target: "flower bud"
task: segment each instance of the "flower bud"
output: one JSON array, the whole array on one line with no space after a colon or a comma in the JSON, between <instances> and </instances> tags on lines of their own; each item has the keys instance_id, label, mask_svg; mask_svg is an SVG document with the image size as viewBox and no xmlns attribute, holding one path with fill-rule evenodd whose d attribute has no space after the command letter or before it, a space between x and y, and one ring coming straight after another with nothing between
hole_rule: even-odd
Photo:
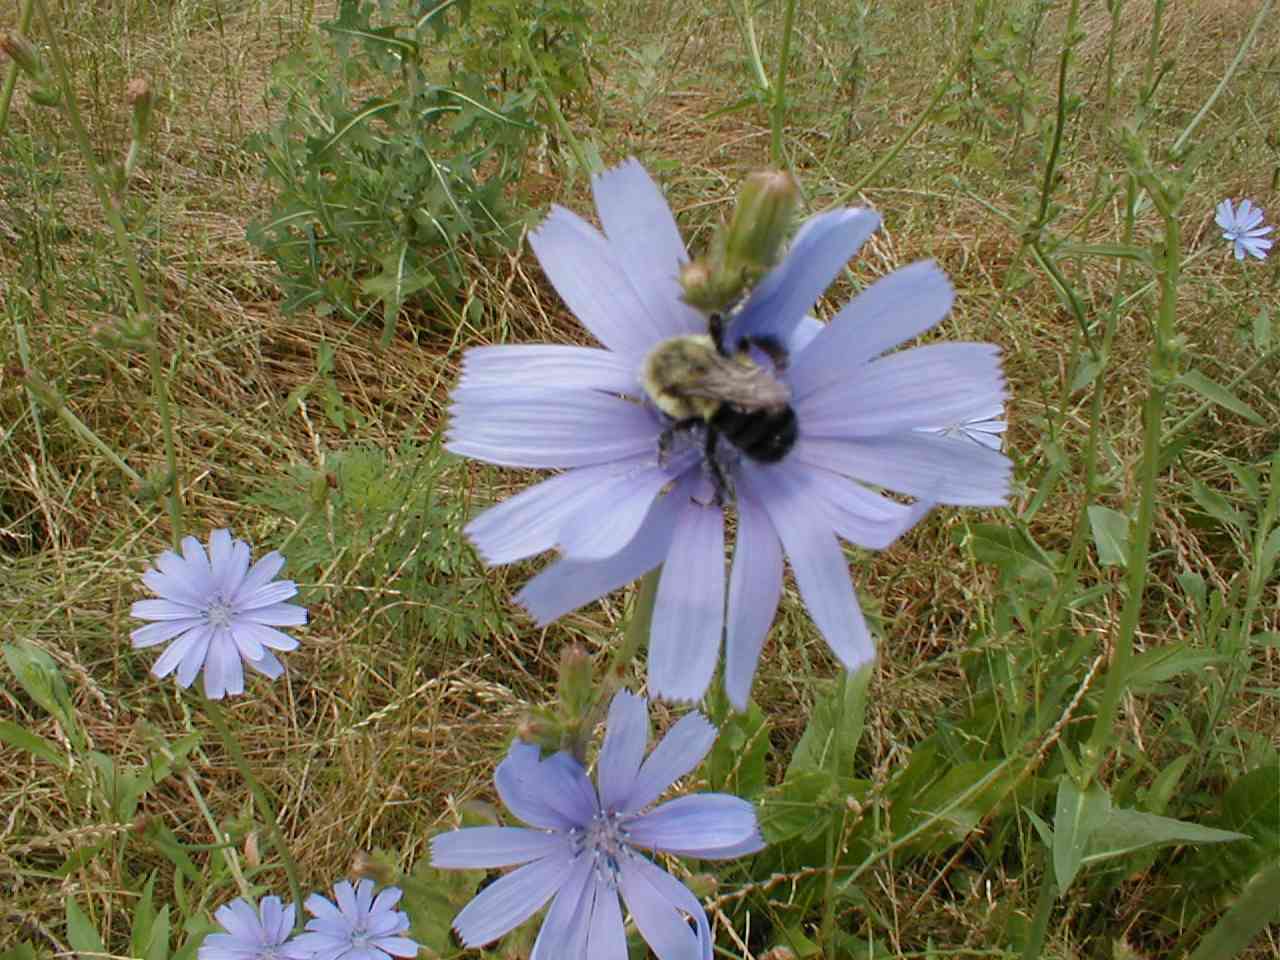
<instances>
[{"instance_id":1,"label":"flower bud","mask_svg":"<svg viewBox=\"0 0 1280 960\"><path fill-rule=\"evenodd\" d=\"M568 644L562 650L560 661L559 682L559 692L563 715L570 722L581 719L589 708L592 696L592 659L583 647L577 644Z\"/></svg>"},{"instance_id":2,"label":"flower bud","mask_svg":"<svg viewBox=\"0 0 1280 960\"><path fill-rule=\"evenodd\" d=\"M145 78L135 78L129 82L126 88L126 100L132 109L132 140L141 141L145 139L150 128L151 113L153 101L150 85Z\"/></svg>"},{"instance_id":3,"label":"flower bud","mask_svg":"<svg viewBox=\"0 0 1280 960\"><path fill-rule=\"evenodd\" d=\"M43 80L44 69L38 52L35 47L25 36L15 31L0 33L0 49L17 64L20 69L34 79Z\"/></svg>"},{"instance_id":4,"label":"flower bud","mask_svg":"<svg viewBox=\"0 0 1280 960\"><path fill-rule=\"evenodd\" d=\"M727 235L725 250L725 266L731 270L742 269L747 275L747 284L752 284L777 263L798 201L798 187L788 172L767 170L757 172L748 177L741 191Z\"/></svg>"},{"instance_id":5,"label":"flower bud","mask_svg":"<svg viewBox=\"0 0 1280 960\"><path fill-rule=\"evenodd\" d=\"M383 854L377 853L371 854L359 849L352 858L348 874L355 879L372 879L382 886L388 886L398 883L401 878L401 871Z\"/></svg>"},{"instance_id":6,"label":"flower bud","mask_svg":"<svg viewBox=\"0 0 1280 960\"><path fill-rule=\"evenodd\" d=\"M519 739L525 742L534 744L546 750L559 750L563 735L562 723L542 709L535 709L526 714L517 725L516 734Z\"/></svg>"}]
</instances>

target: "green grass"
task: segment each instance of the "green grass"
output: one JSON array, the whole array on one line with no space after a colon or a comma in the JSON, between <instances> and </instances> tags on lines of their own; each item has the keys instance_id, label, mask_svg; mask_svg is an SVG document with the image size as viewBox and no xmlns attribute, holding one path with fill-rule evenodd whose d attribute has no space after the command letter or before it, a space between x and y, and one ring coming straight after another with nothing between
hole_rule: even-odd
<instances>
[{"instance_id":1,"label":"green grass","mask_svg":"<svg viewBox=\"0 0 1280 960\"><path fill-rule=\"evenodd\" d=\"M381 850L407 871L468 800L492 800L492 765L526 710L552 700L560 647L571 639L605 652L626 616L617 594L538 632L509 600L538 562L486 573L455 537L462 517L528 483L517 473L439 459L432 451L462 349L474 343L560 339L580 335L524 245L508 256L472 256L465 302L408 315L385 350L376 325L281 310L272 267L244 239L273 200L244 139L283 109L268 96L271 62L304 44L332 11L296 3L110 1L54 11L98 156L122 159L128 138L125 82L145 74L160 94L149 152L125 203L170 374L184 519L193 533L225 525L263 549L284 543L312 619L282 681L227 705L258 778L273 791L305 888L328 887L361 851ZM1078 323L1019 239L1038 209L1067 8L1066 2L799 3L786 117L786 151L814 211L844 195L918 117L955 65L941 108L854 201L879 208L885 223L818 308L825 318L864 284L920 257L936 257L958 287L957 305L937 336L1000 343L1013 396L1007 447L1018 466L1011 512L942 509L885 554L854 556L857 588L883 639L856 761L861 812L841 822L856 853L874 860L837 906L838 928L894 956L1022 956L1046 865L1028 810L1052 821L1055 783L1088 736L1125 599L1123 569L1102 565L1091 537L1059 630L1036 634L1036 595L980 554L981 524L1018 525L1058 559L1068 554L1082 506L1093 384L1071 389L1083 350ZM180 918L194 923L235 894L196 797L231 834L248 868L260 844L248 789L203 717L127 643L141 571L170 538L164 498L147 495L23 387L25 364L56 388L71 412L143 477L162 474L164 454L145 351L109 342L130 305L122 265L64 120L31 102L21 80L0 156L0 638L45 649L65 680L84 747L141 769L187 732L203 735L186 769L161 780L122 824L70 732L0 668L0 717L48 739L71 760L66 768L0 742L0 950L27 939L47 953L68 950L65 900L74 897L115 956L130 954L130 919L154 870L157 902L175 903L174 872L156 827L188 846L199 867ZM1155 810L1161 771L1187 764L1164 813L1214 825L1234 784L1276 768L1280 736L1280 624L1275 577L1262 586L1244 646L1221 639L1242 611L1250 541L1213 512L1216 497L1250 518L1261 510L1280 436L1280 328L1260 351L1253 333L1280 314L1280 257L1238 265L1211 220L1218 199L1247 196L1280 215L1280 28L1272 15L1191 142L1207 147L1183 206L1178 331L1187 339L1183 362L1231 389L1256 419L1174 388L1163 421L1182 445L1159 473L1148 582L1136 636L1138 653L1184 644L1199 666L1165 676L1154 670L1123 696L1101 777L1118 805ZM659 176L692 249L705 243L745 174L769 162L769 109L761 97L736 109L753 81L731 6L619 0L598 12L594 109L570 119L609 163L634 154ZM1118 130L1139 118L1156 157L1186 127L1230 65L1258 5L1227 0L1174 3L1165 11L1155 66L1167 70L1148 106L1139 103L1152 27L1151 3L1128 0L1114 34L1103 4L1085 4L1065 88L1083 103L1069 118L1052 198L1063 210L1050 229L1083 245L1121 240L1125 193L1089 208L1126 174ZM1227 846L1172 845L1085 870L1049 913L1044 957L1180 957L1201 940L1260 862ZM1115 290L1122 296L1098 422L1095 503L1134 513L1157 292L1152 275L1103 257L1057 260L1097 337ZM790 584L753 691L770 724L769 781L777 784L834 664ZM989 811L976 802L938 838L876 858L919 811L900 776L927 745L949 758L1019 759L1020 787ZM821 908L801 909L803 869L782 857L783 882L727 871L721 894L747 887L721 914L723 955L763 957L781 929L817 938ZM538 215L551 200L589 212L589 190L555 151L528 166L523 201ZM783 4L753 14L765 66L775 64ZM1241 956L1280 958L1280 929L1271 925ZM1222 614L1191 602L1187 574L1222 594ZM1149 207L1135 219L1134 243L1157 243L1160 219ZM256 879L284 893L284 876L271 859Z\"/></svg>"}]
</instances>

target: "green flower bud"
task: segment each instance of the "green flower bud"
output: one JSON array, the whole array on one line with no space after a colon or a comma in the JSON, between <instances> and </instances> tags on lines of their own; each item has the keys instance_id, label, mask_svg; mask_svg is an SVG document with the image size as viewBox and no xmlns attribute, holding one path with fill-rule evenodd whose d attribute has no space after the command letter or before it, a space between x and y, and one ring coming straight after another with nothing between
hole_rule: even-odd
<instances>
[{"instance_id":1,"label":"green flower bud","mask_svg":"<svg viewBox=\"0 0 1280 960\"><path fill-rule=\"evenodd\" d=\"M15 31L0 33L0 49L17 64L20 69L33 79L38 80L43 80L44 69L38 52L34 45L23 35Z\"/></svg>"},{"instance_id":2,"label":"green flower bud","mask_svg":"<svg viewBox=\"0 0 1280 960\"><path fill-rule=\"evenodd\" d=\"M592 659L585 649L576 644L569 644L562 649L559 676L559 693L563 715L571 723L584 717L590 706L592 698Z\"/></svg>"},{"instance_id":3,"label":"green flower bud","mask_svg":"<svg viewBox=\"0 0 1280 960\"><path fill-rule=\"evenodd\" d=\"M798 187L788 172L766 170L752 174L743 186L726 238L725 261L730 269L739 268L749 275L748 282L752 284L777 263L798 201Z\"/></svg>"},{"instance_id":4,"label":"green flower bud","mask_svg":"<svg viewBox=\"0 0 1280 960\"><path fill-rule=\"evenodd\" d=\"M143 78L137 78L129 82L126 88L126 100L132 109L132 139L136 141L143 141L149 132L153 99L151 89L147 80Z\"/></svg>"}]
</instances>

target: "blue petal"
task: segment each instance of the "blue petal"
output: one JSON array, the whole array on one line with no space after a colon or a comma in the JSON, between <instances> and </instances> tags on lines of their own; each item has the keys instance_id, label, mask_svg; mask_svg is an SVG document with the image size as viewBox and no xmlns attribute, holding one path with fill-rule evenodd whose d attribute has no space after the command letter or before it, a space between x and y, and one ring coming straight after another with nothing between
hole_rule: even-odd
<instances>
[{"instance_id":1,"label":"blue petal","mask_svg":"<svg viewBox=\"0 0 1280 960\"><path fill-rule=\"evenodd\" d=\"M561 526L557 544L564 558L576 561L602 560L617 554L634 538L650 512L654 499L673 480L669 466L652 464L652 457L650 463L600 482L590 494L580 498L577 507Z\"/></svg>"},{"instance_id":2,"label":"blue petal","mask_svg":"<svg viewBox=\"0 0 1280 960\"><path fill-rule=\"evenodd\" d=\"M673 533L671 547L661 573L651 623L648 663L649 689L655 695L674 702L699 700L708 687L719 656L724 620L725 582L723 511L718 507L687 501Z\"/></svg>"},{"instance_id":3,"label":"blue petal","mask_svg":"<svg viewBox=\"0 0 1280 960\"><path fill-rule=\"evenodd\" d=\"M848 376L794 398L793 405L806 437L852 438L888 434L916 428L966 421L1002 405L1007 396L997 347L989 344L946 342L900 351L850 370Z\"/></svg>"},{"instance_id":4,"label":"blue petal","mask_svg":"<svg viewBox=\"0 0 1280 960\"><path fill-rule=\"evenodd\" d=\"M529 863L502 877L483 890L464 907L454 919L453 927L466 947L476 947L489 943L518 926L539 910L566 881L575 862L568 855L557 855Z\"/></svg>"},{"instance_id":5,"label":"blue petal","mask_svg":"<svg viewBox=\"0 0 1280 960\"><path fill-rule=\"evenodd\" d=\"M709 926L703 908L684 886L641 856L632 856L622 860L621 887L623 896L640 933L660 960L710 960L712 947ZM683 914L693 917L697 923L697 933L689 928Z\"/></svg>"},{"instance_id":6,"label":"blue petal","mask_svg":"<svg viewBox=\"0 0 1280 960\"><path fill-rule=\"evenodd\" d=\"M784 476L792 502L807 502L813 511L821 513L837 535L863 548L878 550L886 549L925 517L936 502L925 497L910 505L897 503L841 475L815 467L783 463L775 467L761 468L771 474Z\"/></svg>"},{"instance_id":7,"label":"blue petal","mask_svg":"<svg viewBox=\"0 0 1280 960\"><path fill-rule=\"evenodd\" d=\"M628 954L626 936L617 892L613 887L597 881L594 885L594 894L586 950L581 955L592 960L627 960Z\"/></svg>"},{"instance_id":8,"label":"blue petal","mask_svg":"<svg viewBox=\"0 0 1280 960\"><path fill-rule=\"evenodd\" d=\"M564 755L556 755L542 762L537 746L517 741L512 745L507 756L499 765L495 773L495 785L504 803L513 814L532 826L565 831L588 823L595 811L594 792L586 775L573 761L565 762Z\"/></svg>"},{"instance_id":9,"label":"blue petal","mask_svg":"<svg viewBox=\"0 0 1280 960\"><path fill-rule=\"evenodd\" d=\"M595 204L610 246L647 310L651 320L664 338L705 330L706 322L696 310L684 303L678 278L680 269L689 259L670 209L659 188L635 159L629 160L594 177L592 183Z\"/></svg>"},{"instance_id":10,"label":"blue petal","mask_svg":"<svg viewBox=\"0 0 1280 960\"><path fill-rule=\"evenodd\" d=\"M954 300L954 292L944 272L931 260L909 265L877 281L844 306L834 319L797 355L792 357L787 377L795 396L804 396L830 383L846 381L854 370L866 362L933 327L945 317Z\"/></svg>"},{"instance_id":11,"label":"blue petal","mask_svg":"<svg viewBox=\"0 0 1280 960\"><path fill-rule=\"evenodd\" d=\"M1002 454L966 440L917 431L889 436L838 440L806 438L802 433L788 458L788 463L808 464L908 495L960 506L1004 506L1008 499L1012 463Z\"/></svg>"},{"instance_id":12,"label":"blue petal","mask_svg":"<svg viewBox=\"0 0 1280 960\"><path fill-rule=\"evenodd\" d=\"M726 794L717 793L685 796L667 802L627 823L626 828L628 843L676 855L719 860L722 850L733 850L732 856L742 855L744 844L754 844L752 851L763 849L754 805L744 799Z\"/></svg>"},{"instance_id":13,"label":"blue petal","mask_svg":"<svg viewBox=\"0 0 1280 960\"><path fill-rule=\"evenodd\" d=\"M880 217L871 210L849 208L829 211L810 218L797 234L784 260L757 285L727 331L726 344L732 350L744 337L770 337L781 343L788 342L795 328L833 281L838 273L879 225Z\"/></svg>"},{"instance_id":14,"label":"blue petal","mask_svg":"<svg viewBox=\"0 0 1280 960\"><path fill-rule=\"evenodd\" d=\"M527 610L539 624L543 625L636 579L663 562L668 553L677 516L692 490L692 480L684 477L672 490L655 501L638 533L625 548L605 560L593 561L560 560L531 579L515 597L516 602Z\"/></svg>"},{"instance_id":15,"label":"blue petal","mask_svg":"<svg viewBox=\"0 0 1280 960\"><path fill-rule=\"evenodd\" d=\"M614 697L610 706L605 736L597 762L596 776L602 806L606 811L623 809L633 789L649 738L649 726L646 700L625 690L620 690Z\"/></svg>"},{"instance_id":16,"label":"blue petal","mask_svg":"<svg viewBox=\"0 0 1280 960\"><path fill-rule=\"evenodd\" d=\"M651 347L665 337L664 329L649 313L622 265L604 237L574 213L556 205L542 224L530 234L530 244L548 278L574 315L604 346L628 357L637 366Z\"/></svg>"},{"instance_id":17,"label":"blue petal","mask_svg":"<svg viewBox=\"0 0 1280 960\"><path fill-rule=\"evenodd\" d=\"M460 829L434 836L430 844L430 860L433 867L453 869L483 869L510 866L557 854L566 854L570 851L568 839L564 834L513 827L486 826Z\"/></svg>"},{"instance_id":18,"label":"blue petal","mask_svg":"<svg viewBox=\"0 0 1280 960\"><path fill-rule=\"evenodd\" d=\"M622 394L640 395L636 364L623 356L604 349L577 346L536 344L532 345L504 345L472 347L465 352L458 388L497 388L505 390L515 387L549 387L561 390L589 389Z\"/></svg>"},{"instance_id":19,"label":"blue petal","mask_svg":"<svg viewBox=\"0 0 1280 960\"><path fill-rule=\"evenodd\" d=\"M759 469L742 473L739 483L747 482L753 495L760 501L781 541L809 614L837 658L847 669L854 669L874 658L874 647L850 580L846 559L833 533L825 511L813 509L796 482L794 472Z\"/></svg>"},{"instance_id":20,"label":"blue petal","mask_svg":"<svg viewBox=\"0 0 1280 960\"><path fill-rule=\"evenodd\" d=\"M730 578L724 676L725 691L735 710L745 711L762 647L774 617L782 592L783 560L778 538L761 506L744 488L737 492L738 520L732 570Z\"/></svg>"},{"instance_id":21,"label":"blue petal","mask_svg":"<svg viewBox=\"0 0 1280 960\"><path fill-rule=\"evenodd\" d=\"M185 619L154 622L134 630L130 634L131 645L136 649L140 649L159 644L167 641L187 631L204 623L203 617L190 617Z\"/></svg>"},{"instance_id":22,"label":"blue petal","mask_svg":"<svg viewBox=\"0 0 1280 960\"><path fill-rule=\"evenodd\" d=\"M679 778L696 769L715 742L717 730L701 713L693 712L686 715L670 728L641 766L630 794L619 808L621 813L637 813L652 803Z\"/></svg>"},{"instance_id":23,"label":"blue petal","mask_svg":"<svg viewBox=\"0 0 1280 960\"><path fill-rule=\"evenodd\" d=\"M273 550L261 557L249 570L229 601L234 608L246 599L256 595L258 591L268 585L285 565L285 558L277 551Z\"/></svg>"},{"instance_id":24,"label":"blue petal","mask_svg":"<svg viewBox=\"0 0 1280 960\"><path fill-rule=\"evenodd\" d=\"M529 960L563 960L567 958L592 956L586 951L592 904L598 886L590 857L578 857L566 881L559 889L538 933Z\"/></svg>"},{"instance_id":25,"label":"blue petal","mask_svg":"<svg viewBox=\"0 0 1280 960\"><path fill-rule=\"evenodd\" d=\"M601 463L655 451L660 428L654 416L642 405L608 394L591 391L559 391L526 387L509 389L485 388L458 389L454 392L447 447L452 452L505 466L528 467L573 467Z\"/></svg>"},{"instance_id":26,"label":"blue petal","mask_svg":"<svg viewBox=\"0 0 1280 960\"><path fill-rule=\"evenodd\" d=\"M552 477L522 491L483 512L468 524L465 531L486 564L490 566L509 563L541 553L554 547L560 528L600 484L622 472L631 471L653 460L650 452L639 457L572 470Z\"/></svg>"}]
</instances>

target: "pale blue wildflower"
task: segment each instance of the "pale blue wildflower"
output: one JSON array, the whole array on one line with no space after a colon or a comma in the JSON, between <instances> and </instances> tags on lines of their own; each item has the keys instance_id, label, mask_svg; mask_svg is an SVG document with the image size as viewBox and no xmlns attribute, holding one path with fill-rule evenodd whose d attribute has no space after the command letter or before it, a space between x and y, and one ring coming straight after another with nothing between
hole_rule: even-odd
<instances>
[{"instance_id":1,"label":"pale blue wildflower","mask_svg":"<svg viewBox=\"0 0 1280 960\"><path fill-rule=\"evenodd\" d=\"M1261 238L1272 231L1272 227L1262 225L1263 215L1262 209L1254 206L1249 199L1242 200L1238 208L1234 208L1230 199L1225 199L1216 206L1215 221L1223 231L1222 238L1233 243L1235 259L1244 260L1246 253L1260 260L1265 258L1272 244L1271 240Z\"/></svg>"},{"instance_id":2,"label":"pale blue wildflower","mask_svg":"<svg viewBox=\"0 0 1280 960\"><path fill-rule=\"evenodd\" d=\"M188 536L182 540L182 555L166 550L154 561L155 567L143 574L143 581L159 598L135 602L130 610L133 617L154 622L133 631L130 636L135 649L172 641L150 670L158 678L176 670L180 686L189 687L203 666L205 695L211 699L244 692L243 664L273 679L280 676L284 667L272 651L291 651L299 642L275 627L303 625L308 620L304 607L284 602L298 592L293 581L273 579L286 562L277 551L271 551L250 568L250 547L224 529L211 532L207 550L196 538Z\"/></svg>"},{"instance_id":3,"label":"pale blue wildflower","mask_svg":"<svg viewBox=\"0 0 1280 960\"><path fill-rule=\"evenodd\" d=\"M744 799L724 794L699 794L673 799L646 811L675 780L695 769L715 741L716 729L699 713L688 714L675 724L645 759L649 730L646 700L621 690L611 703L605 739L597 762L595 787L580 764L568 752L541 759L538 747L517 741L495 772L495 786L506 807L529 827L472 827L439 835L431 841L431 862L436 868L479 869L521 865L480 892L455 918L453 927L468 948L492 942L525 921L554 896L529 960L626 960L627 948L619 893L639 931L660 960L711 960L712 939L705 911L690 891L640 852L647 849L702 859L729 859L763 849L754 808Z\"/></svg>"},{"instance_id":4,"label":"pale blue wildflower","mask_svg":"<svg viewBox=\"0 0 1280 960\"><path fill-rule=\"evenodd\" d=\"M667 338L707 331L707 318L684 302L677 272L689 260L669 209L657 187L634 159L592 180L603 233L559 206L531 236L532 249L565 303L602 346L504 345L469 349L452 399L449 450L503 466L565 470L486 511L466 529L487 564L507 564L553 549L562 556L527 583L516 597L541 626L662 566L653 613L648 656L649 690L671 700L696 700L707 690L725 638L725 688L734 707L745 709L760 653L782 593L784 554L809 613L838 660L851 670L874 658L874 647L851 582L840 538L869 549L886 549L937 503L996 507L1007 500L1011 462L996 449L937 431L985 415L1007 398L996 346L978 343L937 343L888 353L938 324L955 299L946 275L930 260L909 265L870 285L825 326L806 314L880 221L869 209L839 209L814 216L799 230L785 258L731 315L726 341L767 337L788 350L789 364L777 374L789 390L800 436L779 463L759 463L719 445L735 493L736 543L731 572L725 576L725 512L713 503L698 443L661 459L658 438L671 424L647 399L638 375L648 351ZM917 498L909 506L881 494L880 488Z\"/></svg>"},{"instance_id":5,"label":"pale blue wildflower","mask_svg":"<svg viewBox=\"0 0 1280 960\"><path fill-rule=\"evenodd\" d=\"M224 932L212 933L205 937L198 950L198 960L286 960L289 956L284 947L293 930L296 910L293 904L285 906L278 896L263 896L257 909L250 901L238 898L218 908L214 915Z\"/></svg>"},{"instance_id":6,"label":"pale blue wildflower","mask_svg":"<svg viewBox=\"0 0 1280 960\"><path fill-rule=\"evenodd\" d=\"M919 429L951 437L962 437L996 451L1002 449L1003 437L1008 425L1004 418L1004 405L996 405L988 410L974 417L942 427Z\"/></svg>"},{"instance_id":7,"label":"pale blue wildflower","mask_svg":"<svg viewBox=\"0 0 1280 960\"><path fill-rule=\"evenodd\" d=\"M398 887L386 887L374 897L374 881L362 878L354 887L349 881L340 881L333 888L335 902L319 894L309 895L304 905L313 918L308 921L305 928L288 946L289 955L296 960L388 960L392 957L415 957L420 946L410 938L401 935L411 927L408 915L395 908L403 893Z\"/></svg>"}]
</instances>

